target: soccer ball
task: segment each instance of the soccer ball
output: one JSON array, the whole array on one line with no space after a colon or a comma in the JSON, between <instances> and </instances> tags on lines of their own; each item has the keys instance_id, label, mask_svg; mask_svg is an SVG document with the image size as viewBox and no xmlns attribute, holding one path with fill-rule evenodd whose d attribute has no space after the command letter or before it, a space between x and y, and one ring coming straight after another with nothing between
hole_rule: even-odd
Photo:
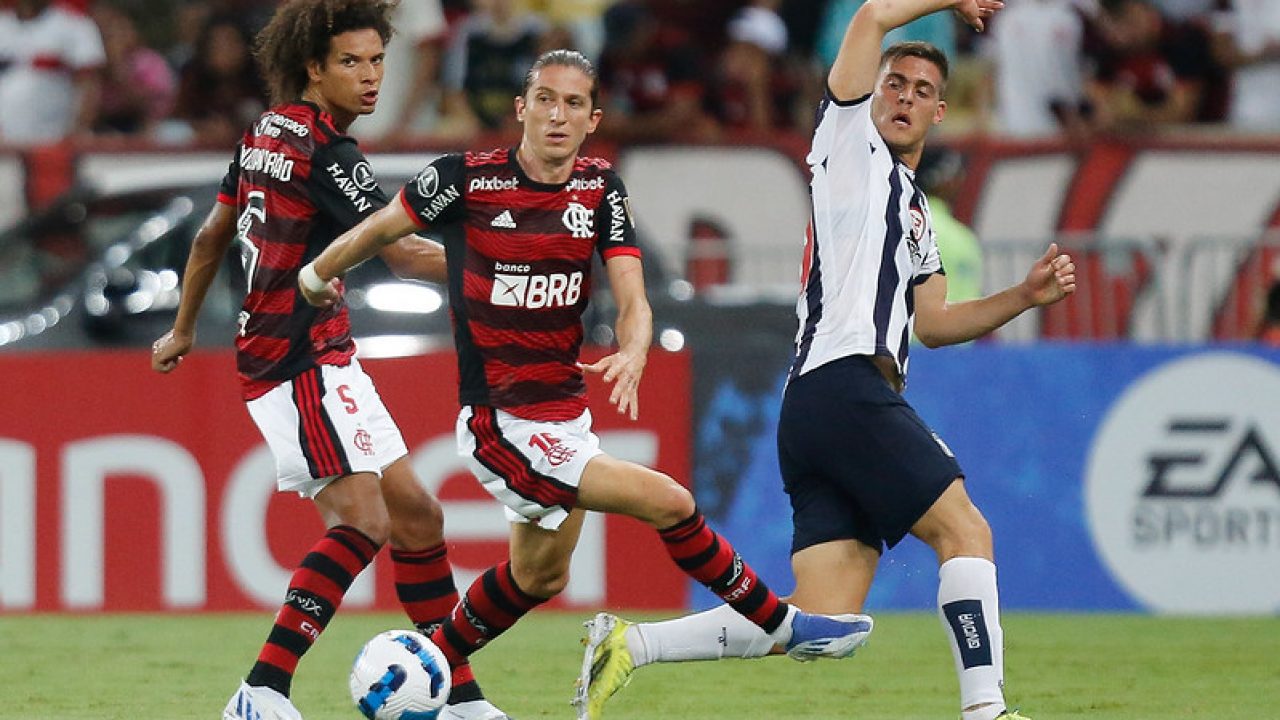
<instances>
[{"instance_id":1,"label":"soccer ball","mask_svg":"<svg viewBox=\"0 0 1280 720\"><path fill-rule=\"evenodd\" d=\"M349 683L352 699L368 720L434 720L447 701L451 686L450 668L442 651L423 635L415 631L391 630L375 636L365 644L353 663Z\"/></svg>"}]
</instances>

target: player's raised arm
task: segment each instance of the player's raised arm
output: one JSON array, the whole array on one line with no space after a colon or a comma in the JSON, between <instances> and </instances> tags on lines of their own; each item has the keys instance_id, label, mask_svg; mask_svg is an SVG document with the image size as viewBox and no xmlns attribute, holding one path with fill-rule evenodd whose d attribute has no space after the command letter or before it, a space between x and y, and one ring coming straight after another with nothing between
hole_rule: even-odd
<instances>
[{"instance_id":1,"label":"player's raised arm","mask_svg":"<svg viewBox=\"0 0 1280 720\"><path fill-rule=\"evenodd\" d=\"M844 101L855 100L873 91L879 68L879 60L884 39L888 32L922 16L946 9L953 10L965 23L979 31L984 28L985 21L1005 4L999 0L868 0L855 14L847 30L828 77L828 85L835 99Z\"/></svg>"},{"instance_id":2,"label":"player's raised arm","mask_svg":"<svg viewBox=\"0 0 1280 720\"><path fill-rule=\"evenodd\" d=\"M415 218L410 216L399 194L391 203L372 214L350 230L344 233L324 250L317 258L302 268L299 273L299 283L303 296L310 304L321 307L332 305L340 296L335 279L377 254L388 245L420 228Z\"/></svg>"},{"instance_id":3,"label":"player's raised arm","mask_svg":"<svg viewBox=\"0 0 1280 720\"><path fill-rule=\"evenodd\" d=\"M194 344L196 320L208 290L217 274L221 263L235 235L236 223L235 207L217 201L195 236L184 272L180 302L173 328L154 342L151 363L154 370L164 373L172 371Z\"/></svg>"}]
</instances>

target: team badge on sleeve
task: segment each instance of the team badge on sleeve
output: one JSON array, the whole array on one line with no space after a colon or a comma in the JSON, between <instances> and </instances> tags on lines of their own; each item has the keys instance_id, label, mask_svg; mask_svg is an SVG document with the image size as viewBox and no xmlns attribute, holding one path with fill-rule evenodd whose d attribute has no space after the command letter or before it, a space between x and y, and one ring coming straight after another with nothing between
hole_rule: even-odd
<instances>
[{"instance_id":1,"label":"team badge on sleeve","mask_svg":"<svg viewBox=\"0 0 1280 720\"><path fill-rule=\"evenodd\" d=\"M419 194L424 198L429 198L435 195L439 188L439 175L437 169L433 166L429 166L418 174L415 179L416 188Z\"/></svg>"}]
</instances>

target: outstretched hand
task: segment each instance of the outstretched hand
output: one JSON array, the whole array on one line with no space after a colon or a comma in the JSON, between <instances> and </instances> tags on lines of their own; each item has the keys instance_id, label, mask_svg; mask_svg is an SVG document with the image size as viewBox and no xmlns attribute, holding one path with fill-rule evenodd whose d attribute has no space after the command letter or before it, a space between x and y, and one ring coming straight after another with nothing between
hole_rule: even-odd
<instances>
[{"instance_id":1,"label":"outstretched hand","mask_svg":"<svg viewBox=\"0 0 1280 720\"><path fill-rule=\"evenodd\" d=\"M985 21L1005 6L1001 0L961 0L953 9L954 13L967 25L980 33L985 29Z\"/></svg>"},{"instance_id":2,"label":"outstretched hand","mask_svg":"<svg viewBox=\"0 0 1280 720\"><path fill-rule=\"evenodd\" d=\"M629 413L630 418L635 421L638 417L638 389L647 359L644 355L632 355L622 352L617 352L591 364L579 364L580 368L586 372L603 373L603 381L614 385L609 398L610 403L616 406L619 413Z\"/></svg>"},{"instance_id":3,"label":"outstretched hand","mask_svg":"<svg viewBox=\"0 0 1280 720\"><path fill-rule=\"evenodd\" d=\"M1045 254L1034 263L1023 283L1027 298L1033 306L1041 306L1056 303L1076 290L1075 266L1068 254L1060 253L1057 243L1051 243Z\"/></svg>"}]
</instances>

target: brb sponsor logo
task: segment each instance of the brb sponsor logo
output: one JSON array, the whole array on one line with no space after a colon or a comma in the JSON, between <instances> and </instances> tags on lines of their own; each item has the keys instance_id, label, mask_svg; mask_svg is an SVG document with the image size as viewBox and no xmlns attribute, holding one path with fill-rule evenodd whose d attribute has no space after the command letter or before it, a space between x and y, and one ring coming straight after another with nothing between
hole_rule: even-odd
<instances>
[{"instance_id":1,"label":"brb sponsor logo","mask_svg":"<svg viewBox=\"0 0 1280 720\"><path fill-rule=\"evenodd\" d=\"M494 306L519 307L535 309L571 306L576 304L582 296L583 272L531 274L531 267L527 264L497 262L494 267L495 271L490 301Z\"/></svg>"},{"instance_id":2,"label":"brb sponsor logo","mask_svg":"<svg viewBox=\"0 0 1280 720\"><path fill-rule=\"evenodd\" d=\"M1208 352L1170 362L1136 381L1110 410L1091 447L1086 474L1086 508L1095 546L1116 580L1153 611L1203 613L1215 612L1272 613L1280 602L1280 468L1280 368L1248 355Z\"/></svg>"}]
</instances>

